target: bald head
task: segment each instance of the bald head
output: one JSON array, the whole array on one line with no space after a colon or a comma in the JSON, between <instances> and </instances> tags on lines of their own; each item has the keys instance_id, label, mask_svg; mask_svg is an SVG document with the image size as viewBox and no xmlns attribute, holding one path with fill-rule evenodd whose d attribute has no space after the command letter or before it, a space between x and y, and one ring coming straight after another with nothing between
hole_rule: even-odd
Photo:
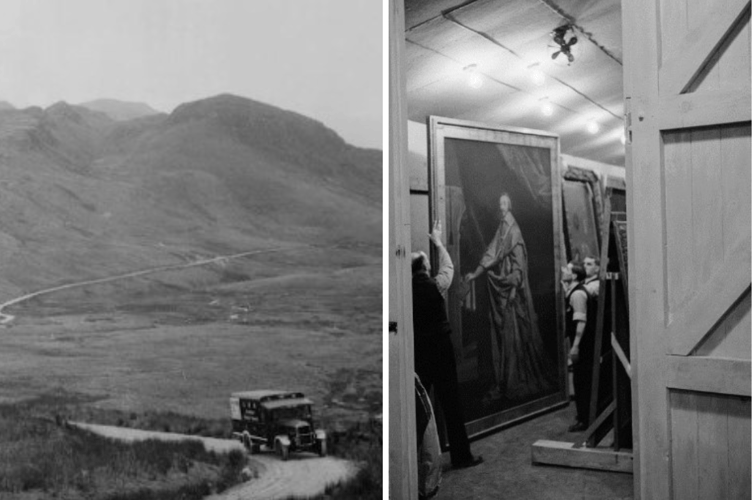
<instances>
[{"instance_id":1,"label":"bald head","mask_svg":"<svg viewBox=\"0 0 752 500\"><path fill-rule=\"evenodd\" d=\"M412 252L411 256L411 260L412 274L415 275L421 273L430 273L430 265L428 257L422 250L418 252Z\"/></svg>"}]
</instances>

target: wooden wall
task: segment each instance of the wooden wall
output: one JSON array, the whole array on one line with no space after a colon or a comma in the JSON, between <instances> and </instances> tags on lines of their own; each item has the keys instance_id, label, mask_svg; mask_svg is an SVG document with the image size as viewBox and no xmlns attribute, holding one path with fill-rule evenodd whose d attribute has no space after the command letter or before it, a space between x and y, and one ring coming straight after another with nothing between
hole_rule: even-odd
<instances>
[{"instance_id":1,"label":"wooden wall","mask_svg":"<svg viewBox=\"0 0 752 500\"><path fill-rule=\"evenodd\" d=\"M671 413L670 427L672 431L671 443L673 498L685 500L724 499L749 499L750 398L746 398L711 394L700 392L676 390L669 393Z\"/></svg>"}]
</instances>

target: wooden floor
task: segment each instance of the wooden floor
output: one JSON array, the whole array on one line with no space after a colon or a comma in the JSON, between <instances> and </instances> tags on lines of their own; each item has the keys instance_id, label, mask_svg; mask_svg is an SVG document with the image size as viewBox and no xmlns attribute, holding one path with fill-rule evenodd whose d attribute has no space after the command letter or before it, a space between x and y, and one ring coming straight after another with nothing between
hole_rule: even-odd
<instances>
[{"instance_id":1,"label":"wooden floor","mask_svg":"<svg viewBox=\"0 0 752 500\"><path fill-rule=\"evenodd\" d=\"M540 439L559 441L574 441L579 434L567 433L567 427L573 422L574 408L570 406L473 442L472 447L473 453L483 455L484 463L474 468L455 471L449 470L445 472L437 500L500 499L531 500L555 500L566 499L589 500L633 500L633 476L629 474L551 466L531 465L531 444ZM449 463L449 455L444 454L444 462ZM604 444L608 444L607 437Z\"/></svg>"}]
</instances>

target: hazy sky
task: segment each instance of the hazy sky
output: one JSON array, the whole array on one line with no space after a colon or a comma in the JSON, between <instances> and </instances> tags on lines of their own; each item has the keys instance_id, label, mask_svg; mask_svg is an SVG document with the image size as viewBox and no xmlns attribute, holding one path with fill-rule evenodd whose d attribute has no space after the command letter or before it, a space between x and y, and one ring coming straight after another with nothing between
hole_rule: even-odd
<instances>
[{"instance_id":1,"label":"hazy sky","mask_svg":"<svg viewBox=\"0 0 752 500\"><path fill-rule=\"evenodd\" d=\"M325 123L353 145L382 148L382 0L1 0L0 5L0 98L18 107L37 105L44 107L61 100L74 104L105 97L147 103L158 110L168 112L181 103L229 92L301 113Z\"/></svg>"}]
</instances>

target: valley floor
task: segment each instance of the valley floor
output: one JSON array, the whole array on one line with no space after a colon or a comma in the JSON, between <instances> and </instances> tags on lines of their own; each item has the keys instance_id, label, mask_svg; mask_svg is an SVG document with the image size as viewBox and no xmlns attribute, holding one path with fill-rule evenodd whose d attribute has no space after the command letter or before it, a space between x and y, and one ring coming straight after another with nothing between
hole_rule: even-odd
<instances>
[{"instance_id":1,"label":"valley floor","mask_svg":"<svg viewBox=\"0 0 752 500\"><path fill-rule=\"evenodd\" d=\"M218 423L219 433L226 421L229 428L229 396L231 392L258 389L285 389L303 392L314 401L314 418L334 436L352 429L368 429L375 415L382 413L381 266L375 264L339 269L294 268L288 275L222 283L193 290L160 288L160 293L134 293L109 296L93 290L54 293L13 307L14 321L0 328L0 403L20 402L39 395L63 394L80 395L94 415L123 415L122 420L147 421L151 415L172 413Z\"/></svg>"}]
</instances>

